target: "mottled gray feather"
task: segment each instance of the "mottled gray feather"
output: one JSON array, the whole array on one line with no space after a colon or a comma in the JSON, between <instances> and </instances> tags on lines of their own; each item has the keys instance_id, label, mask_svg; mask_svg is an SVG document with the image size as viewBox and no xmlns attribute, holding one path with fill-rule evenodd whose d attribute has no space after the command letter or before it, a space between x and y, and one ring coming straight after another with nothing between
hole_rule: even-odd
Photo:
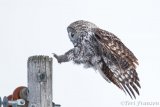
<instances>
[{"instance_id":1,"label":"mottled gray feather","mask_svg":"<svg viewBox=\"0 0 160 107\"><path fill-rule=\"evenodd\" d=\"M90 22L82 20L80 20L70 24L67 28L68 34L69 37L74 46L74 48L70 50L63 55L57 56L59 55L54 54L55 58L57 59L59 63L63 62L67 62L71 60L75 63L78 64L84 64L86 68L87 67L90 67L95 69L99 71L103 78L109 82L113 83L122 90L130 95L131 99L133 95L133 97L136 98L134 91L139 95L139 92L137 86L140 88L139 79L136 70L136 65L138 65L138 61L134 54L123 44L119 38L114 35L114 34L107 31L99 28L94 24Z\"/></svg>"}]
</instances>

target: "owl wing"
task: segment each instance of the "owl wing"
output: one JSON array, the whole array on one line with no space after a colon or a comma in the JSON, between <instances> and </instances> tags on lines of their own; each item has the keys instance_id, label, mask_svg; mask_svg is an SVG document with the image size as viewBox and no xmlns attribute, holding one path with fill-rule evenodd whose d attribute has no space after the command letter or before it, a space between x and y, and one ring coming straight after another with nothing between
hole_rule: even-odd
<instances>
[{"instance_id":1,"label":"owl wing","mask_svg":"<svg viewBox=\"0 0 160 107\"><path fill-rule=\"evenodd\" d=\"M109 80L125 92L126 92L130 95L131 99L133 95L136 99L134 92L135 91L139 96L139 91L137 87L141 88L140 87L139 80L136 70L136 65L138 65L138 61L137 59L131 51L123 44L119 38L118 38L113 34L107 31L103 30L99 28L95 28L97 29L94 29L94 35L98 43L100 49L101 47L103 59L102 69L101 69L104 74ZM112 68L116 68L117 69L112 69Z\"/></svg>"}]
</instances>

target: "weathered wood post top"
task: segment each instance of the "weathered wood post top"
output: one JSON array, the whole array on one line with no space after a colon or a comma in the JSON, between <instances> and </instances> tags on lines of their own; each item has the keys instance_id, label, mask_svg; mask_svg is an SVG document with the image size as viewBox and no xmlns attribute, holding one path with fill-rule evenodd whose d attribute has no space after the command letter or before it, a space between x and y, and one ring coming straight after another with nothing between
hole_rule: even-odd
<instances>
[{"instance_id":1,"label":"weathered wood post top","mask_svg":"<svg viewBox=\"0 0 160 107\"><path fill-rule=\"evenodd\" d=\"M42 56L32 56L28 58L27 68L28 76L28 84L29 94L28 98L29 102L29 106L27 107L52 107L52 58L51 58L48 56L44 56L40 55Z\"/></svg>"}]
</instances>

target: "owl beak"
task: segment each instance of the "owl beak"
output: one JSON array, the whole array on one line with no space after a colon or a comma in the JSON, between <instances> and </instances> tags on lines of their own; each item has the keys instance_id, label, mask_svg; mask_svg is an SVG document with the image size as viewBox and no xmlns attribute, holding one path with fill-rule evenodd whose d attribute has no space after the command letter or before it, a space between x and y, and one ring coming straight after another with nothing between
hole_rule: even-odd
<instances>
[{"instance_id":1,"label":"owl beak","mask_svg":"<svg viewBox=\"0 0 160 107\"><path fill-rule=\"evenodd\" d=\"M79 45L76 43L74 43L74 47L77 47Z\"/></svg>"}]
</instances>

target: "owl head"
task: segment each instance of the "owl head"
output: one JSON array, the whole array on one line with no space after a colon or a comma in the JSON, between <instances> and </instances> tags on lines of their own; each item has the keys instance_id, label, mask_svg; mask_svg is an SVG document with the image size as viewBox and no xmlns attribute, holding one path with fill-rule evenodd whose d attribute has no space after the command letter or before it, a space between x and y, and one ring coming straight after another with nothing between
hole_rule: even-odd
<instances>
[{"instance_id":1,"label":"owl head","mask_svg":"<svg viewBox=\"0 0 160 107\"><path fill-rule=\"evenodd\" d=\"M88 36L88 33L91 33L93 28L97 28L98 27L94 24L90 22L82 20L77 20L79 21L76 21L72 23L67 27L68 35L70 39L74 46L75 46L81 43L81 42L83 38L84 37Z\"/></svg>"}]
</instances>

